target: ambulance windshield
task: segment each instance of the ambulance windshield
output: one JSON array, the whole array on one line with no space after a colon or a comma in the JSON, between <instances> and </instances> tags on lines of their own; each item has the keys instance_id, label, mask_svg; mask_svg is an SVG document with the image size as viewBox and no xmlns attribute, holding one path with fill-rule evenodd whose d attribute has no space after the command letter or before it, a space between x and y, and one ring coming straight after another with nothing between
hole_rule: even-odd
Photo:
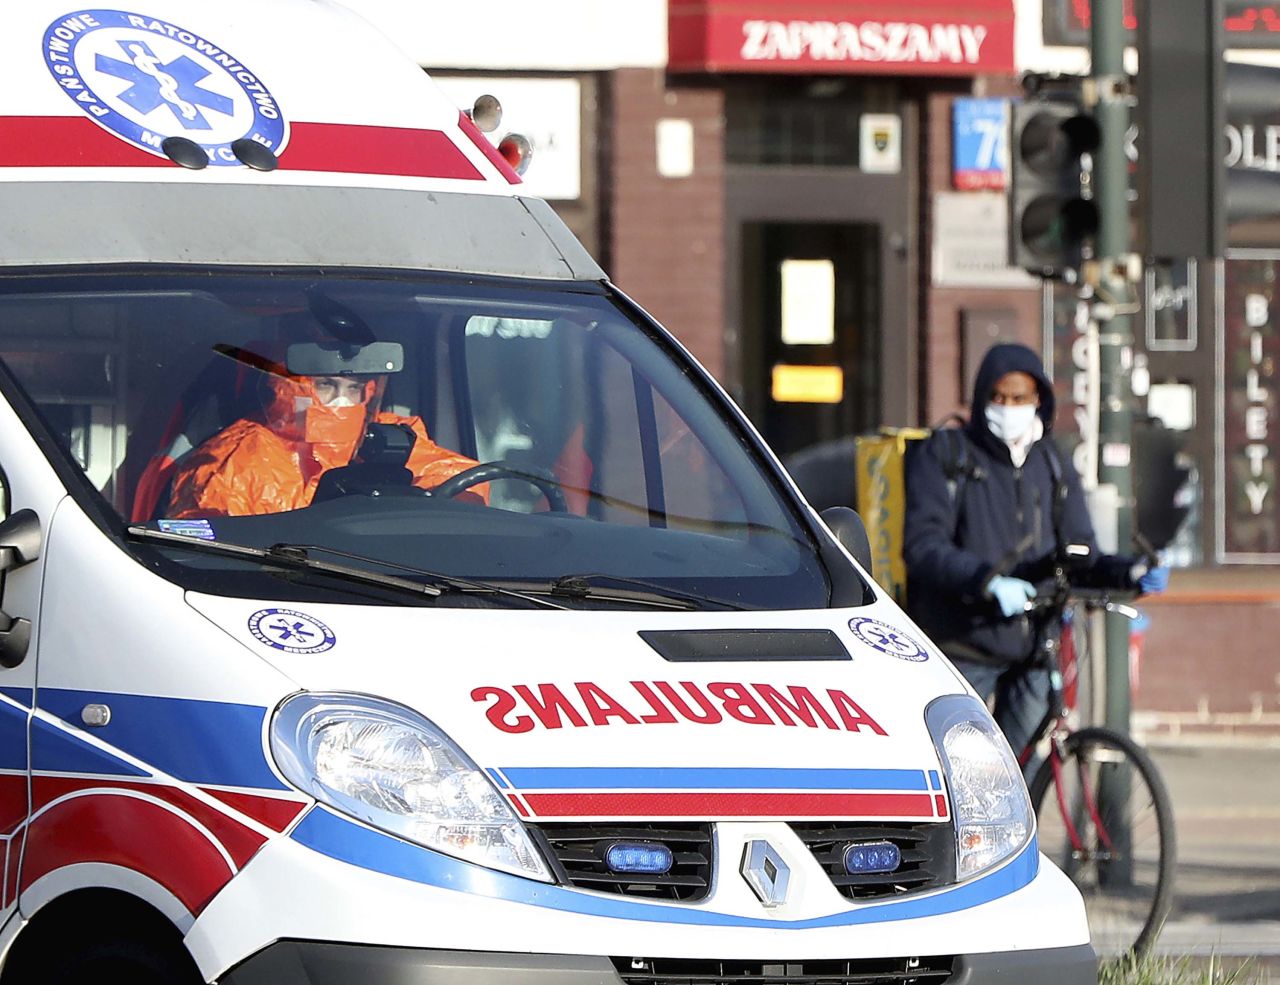
<instances>
[{"instance_id":1,"label":"ambulance windshield","mask_svg":"<svg viewBox=\"0 0 1280 985\"><path fill-rule=\"evenodd\" d=\"M80 498L124 526L255 548L299 543L346 554L387 573L413 568L516 587L564 580L627 579L728 605L777 609L827 606L828 578L810 535L738 426L657 333L603 288L405 274L367 275L174 269L163 271L67 274L0 281L0 360L31 406L32 425L53 437ZM342 590L211 552L172 550L149 541L129 546L159 560L162 573L192 589L253 597L329 597Z\"/></svg>"}]
</instances>

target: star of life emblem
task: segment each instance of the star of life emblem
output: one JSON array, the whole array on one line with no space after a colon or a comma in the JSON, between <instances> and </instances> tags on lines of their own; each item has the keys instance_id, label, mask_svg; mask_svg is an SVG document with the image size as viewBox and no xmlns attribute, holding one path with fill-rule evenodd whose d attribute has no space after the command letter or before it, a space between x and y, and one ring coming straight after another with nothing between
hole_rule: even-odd
<instances>
[{"instance_id":1,"label":"star of life emblem","mask_svg":"<svg viewBox=\"0 0 1280 985\"><path fill-rule=\"evenodd\" d=\"M925 662L930 657L924 647L911 637L892 626L874 619L859 617L850 621L849 626L854 635L861 641L879 651L908 662Z\"/></svg>"},{"instance_id":2,"label":"star of life emblem","mask_svg":"<svg viewBox=\"0 0 1280 985\"><path fill-rule=\"evenodd\" d=\"M147 152L164 157L161 145L167 137L183 137L196 143L208 154L210 166L243 166L230 147L236 140L251 139L279 154L287 141L288 126L272 93L248 67L216 44L169 21L119 10L87 9L57 18L45 31L43 53L52 78L77 107L110 132Z\"/></svg>"},{"instance_id":3,"label":"star of life emblem","mask_svg":"<svg viewBox=\"0 0 1280 985\"><path fill-rule=\"evenodd\" d=\"M266 645L285 652L299 654L321 653L332 648L336 642L336 636L328 626L320 620L299 611L286 608L268 608L253 613L248 620L248 627L253 636Z\"/></svg>"}]
</instances>

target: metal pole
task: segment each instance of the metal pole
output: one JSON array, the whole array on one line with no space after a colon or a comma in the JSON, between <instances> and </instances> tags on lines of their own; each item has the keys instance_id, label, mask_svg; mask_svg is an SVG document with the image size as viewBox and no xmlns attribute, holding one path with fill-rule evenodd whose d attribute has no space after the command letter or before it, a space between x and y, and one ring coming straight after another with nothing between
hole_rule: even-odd
<instances>
[{"instance_id":1,"label":"metal pole","mask_svg":"<svg viewBox=\"0 0 1280 985\"><path fill-rule=\"evenodd\" d=\"M1130 115L1123 61L1126 38L1123 23L1123 0L1092 0L1092 76L1099 90L1095 113L1101 135L1101 146L1094 159L1093 190L1100 218L1096 255L1102 271L1097 290L1100 358L1099 483L1113 485L1118 502L1116 550L1126 553L1132 540L1131 411L1132 327L1135 293L1125 274L1125 260L1131 254L1128 162L1123 148ZM1129 625L1123 616L1108 613L1106 725L1128 734L1130 724Z\"/></svg>"},{"instance_id":2,"label":"metal pole","mask_svg":"<svg viewBox=\"0 0 1280 985\"><path fill-rule=\"evenodd\" d=\"M1133 537L1133 496L1131 471L1132 323L1136 294L1128 280L1126 260L1131 253L1128 163L1123 149L1130 116L1124 60L1126 38L1123 22L1123 0L1092 0L1092 77L1097 89L1096 118L1100 132L1100 148L1094 158L1093 190L1101 222L1096 241L1100 273L1096 289L1100 356L1099 483L1113 487L1116 506L1116 550L1126 554ZM1106 613L1106 726L1128 735L1130 724L1129 621L1118 613ZM1124 805L1129 778L1104 776L1100 797L1119 855L1099 876L1111 885L1130 883L1132 876L1128 831L1117 830L1118 816L1106 807ZM1151 17L1157 4L1148 4L1144 12Z\"/></svg>"}]
</instances>

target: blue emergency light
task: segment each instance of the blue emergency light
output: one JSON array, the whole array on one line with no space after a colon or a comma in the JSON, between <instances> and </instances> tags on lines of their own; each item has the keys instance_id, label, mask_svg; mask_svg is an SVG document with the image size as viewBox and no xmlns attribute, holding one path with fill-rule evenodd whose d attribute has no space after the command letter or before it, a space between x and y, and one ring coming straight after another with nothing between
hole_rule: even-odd
<instances>
[{"instance_id":1,"label":"blue emergency light","mask_svg":"<svg viewBox=\"0 0 1280 985\"><path fill-rule=\"evenodd\" d=\"M846 847L844 854L844 867L848 874L865 874L890 873L896 870L901 863L901 853L899 847L890 842L874 842L876 843L851 844Z\"/></svg>"},{"instance_id":2,"label":"blue emergency light","mask_svg":"<svg viewBox=\"0 0 1280 985\"><path fill-rule=\"evenodd\" d=\"M619 843L610 844L605 853L605 862L611 871L622 873L665 874L671 870L674 860L672 851L664 845L651 843Z\"/></svg>"}]
</instances>

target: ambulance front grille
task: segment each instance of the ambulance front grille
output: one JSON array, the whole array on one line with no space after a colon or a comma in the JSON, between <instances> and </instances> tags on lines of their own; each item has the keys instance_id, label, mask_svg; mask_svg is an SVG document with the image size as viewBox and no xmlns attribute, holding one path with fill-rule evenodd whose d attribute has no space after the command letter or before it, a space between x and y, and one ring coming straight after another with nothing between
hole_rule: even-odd
<instances>
[{"instance_id":1,"label":"ambulance front grille","mask_svg":"<svg viewBox=\"0 0 1280 985\"><path fill-rule=\"evenodd\" d=\"M811 850L843 896L855 900L875 899L925 890L952 883L955 879L955 850L953 826L946 822L920 823L875 822L792 822L792 828ZM850 843L891 842L899 848L902 860L897 870L891 873L851 874L844 869L844 851Z\"/></svg>"},{"instance_id":2,"label":"ambulance front grille","mask_svg":"<svg viewBox=\"0 0 1280 985\"><path fill-rule=\"evenodd\" d=\"M941 985L951 978L954 965L953 957L926 957L921 958L780 961L776 962L624 958L613 958L614 966L625 985Z\"/></svg>"},{"instance_id":3,"label":"ambulance front grille","mask_svg":"<svg viewBox=\"0 0 1280 985\"><path fill-rule=\"evenodd\" d=\"M711 882L713 845L710 823L628 823L612 824L590 823L528 824L542 845L560 881L578 888L645 898L694 903L706 896ZM665 845L673 854L674 864L670 872L661 874L619 873L610 870L604 860L608 846L617 842L655 842Z\"/></svg>"}]
</instances>

